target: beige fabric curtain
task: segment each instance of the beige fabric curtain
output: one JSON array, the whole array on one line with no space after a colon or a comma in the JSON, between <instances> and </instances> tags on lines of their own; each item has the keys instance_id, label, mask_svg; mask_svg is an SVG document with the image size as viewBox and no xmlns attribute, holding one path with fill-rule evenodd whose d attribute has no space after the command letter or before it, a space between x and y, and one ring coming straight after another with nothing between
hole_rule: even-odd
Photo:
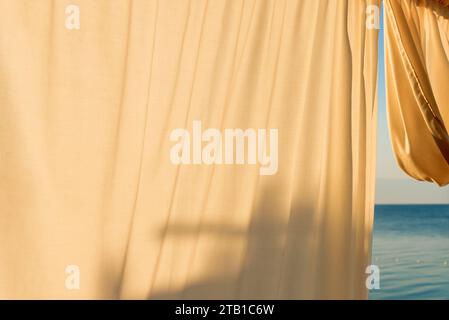
<instances>
[{"instance_id":1,"label":"beige fabric curtain","mask_svg":"<svg viewBox=\"0 0 449 320\"><path fill-rule=\"evenodd\" d=\"M379 1L289 0L163 0L76 0L0 0L0 252L0 298L367 298L365 267L369 264L373 217L376 99L377 29L366 29L367 7ZM202 128L247 128L278 129L278 169L275 175L260 175L258 164L172 164L170 135L177 127L193 131L194 121L201 121ZM65 12L70 3L79 6L80 29L65 27L72 11ZM73 266L79 267L80 287L70 287Z\"/></svg>"},{"instance_id":2,"label":"beige fabric curtain","mask_svg":"<svg viewBox=\"0 0 449 320\"><path fill-rule=\"evenodd\" d=\"M389 122L393 147L399 164L406 173L419 180L433 181L441 185L449 184L449 137L448 133L449 117L449 1L419 0L385 0L386 24L386 60Z\"/></svg>"}]
</instances>

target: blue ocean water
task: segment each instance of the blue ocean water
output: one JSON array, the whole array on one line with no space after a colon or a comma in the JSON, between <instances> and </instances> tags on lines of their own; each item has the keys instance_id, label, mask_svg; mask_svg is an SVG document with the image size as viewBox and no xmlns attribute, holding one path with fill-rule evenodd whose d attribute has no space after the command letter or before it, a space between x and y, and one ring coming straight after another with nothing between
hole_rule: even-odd
<instances>
[{"instance_id":1,"label":"blue ocean water","mask_svg":"<svg viewBox=\"0 0 449 320\"><path fill-rule=\"evenodd\" d=\"M380 289L370 291L369 299L449 299L449 205L376 205L374 223L372 263L380 268Z\"/></svg>"}]
</instances>

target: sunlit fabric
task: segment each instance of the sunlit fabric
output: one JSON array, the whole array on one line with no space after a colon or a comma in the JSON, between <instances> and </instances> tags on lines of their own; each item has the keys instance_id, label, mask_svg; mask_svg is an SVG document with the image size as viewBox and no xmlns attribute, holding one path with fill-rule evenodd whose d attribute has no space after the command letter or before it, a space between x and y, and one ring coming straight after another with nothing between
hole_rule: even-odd
<instances>
[{"instance_id":1,"label":"sunlit fabric","mask_svg":"<svg viewBox=\"0 0 449 320\"><path fill-rule=\"evenodd\" d=\"M108 0L48 1L0 0L0 251L0 298L151 298L367 298L365 271L370 262L373 217L376 104L377 29L367 28L367 6L379 1L291 0L163 0L112 1ZM170 133L177 128L186 128L190 133L196 120L205 128L278 129L278 169L275 175L260 175L258 164L172 164ZM65 28L66 6L74 2L80 8L80 29ZM80 267L80 288L67 287L67 278L72 266Z\"/></svg>"},{"instance_id":2,"label":"sunlit fabric","mask_svg":"<svg viewBox=\"0 0 449 320\"><path fill-rule=\"evenodd\" d=\"M440 185L445 185L449 183L449 137L448 133L449 117L449 1L419 0L386 0L385 4L386 22L386 57L388 109L391 139L398 163L405 172L416 179L436 182Z\"/></svg>"}]
</instances>

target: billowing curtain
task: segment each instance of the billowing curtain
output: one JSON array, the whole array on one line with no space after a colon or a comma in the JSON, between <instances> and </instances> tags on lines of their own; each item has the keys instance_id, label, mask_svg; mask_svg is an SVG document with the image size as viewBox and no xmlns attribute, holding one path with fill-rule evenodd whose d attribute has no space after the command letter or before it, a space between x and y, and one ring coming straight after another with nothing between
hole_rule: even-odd
<instances>
[{"instance_id":1,"label":"billowing curtain","mask_svg":"<svg viewBox=\"0 0 449 320\"><path fill-rule=\"evenodd\" d=\"M105 0L0 0L0 294L0 298L151 298L367 298L365 269L369 265L373 216L376 101L377 29L367 27L368 13L375 15L378 0L337 1L333 0L137 0L133 1ZM183 128L193 135L198 122L203 130L214 127L219 134L230 128L278 130L278 165L274 175L260 175L261 163L207 164L174 164L170 157L174 143L170 138L174 129ZM79 287L69 285L75 269L79 271ZM80 26L76 26L76 8L67 5L78 5Z\"/></svg>"},{"instance_id":2,"label":"billowing curtain","mask_svg":"<svg viewBox=\"0 0 449 320\"><path fill-rule=\"evenodd\" d=\"M416 179L436 182L440 185L445 185L449 183L449 136L448 132L449 120L449 0L385 0L386 24L386 57L388 109L391 139L398 163L405 172Z\"/></svg>"}]
</instances>

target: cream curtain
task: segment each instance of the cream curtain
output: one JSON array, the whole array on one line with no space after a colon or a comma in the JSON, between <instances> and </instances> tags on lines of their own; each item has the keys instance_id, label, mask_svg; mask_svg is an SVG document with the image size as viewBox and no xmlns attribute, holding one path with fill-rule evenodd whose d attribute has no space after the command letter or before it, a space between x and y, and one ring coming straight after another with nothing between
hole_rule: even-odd
<instances>
[{"instance_id":1,"label":"cream curtain","mask_svg":"<svg viewBox=\"0 0 449 320\"><path fill-rule=\"evenodd\" d=\"M449 137L448 133L449 115L449 1L445 0L385 0L386 22L386 60L389 122L393 147L399 164L409 175L419 180L433 181L441 185L449 184Z\"/></svg>"},{"instance_id":2,"label":"cream curtain","mask_svg":"<svg viewBox=\"0 0 449 320\"><path fill-rule=\"evenodd\" d=\"M379 5L379 1L291 0L137 0L133 1L117 0L0 0L0 273L0 298L142 298L367 298L365 266L369 265L373 216L376 103L377 30L366 27L368 5ZM203 128L247 128L278 129L278 169L276 175L260 175L258 164L175 165L170 160L170 135L176 127L192 131L193 121L201 121ZM66 28L67 18L68 4L79 6L80 28ZM80 288L67 287L67 279L75 275L68 266L79 266Z\"/></svg>"}]
</instances>

